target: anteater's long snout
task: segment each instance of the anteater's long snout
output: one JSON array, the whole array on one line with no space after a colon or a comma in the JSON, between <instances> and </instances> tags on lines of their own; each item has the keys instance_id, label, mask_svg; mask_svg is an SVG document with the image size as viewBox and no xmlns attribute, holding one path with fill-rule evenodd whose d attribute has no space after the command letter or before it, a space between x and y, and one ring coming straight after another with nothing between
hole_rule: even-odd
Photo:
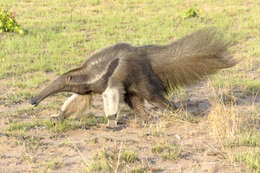
<instances>
[{"instance_id":1,"label":"anteater's long snout","mask_svg":"<svg viewBox=\"0 0 260 173\"><path fill-rule=\"evenodd\" d=\"M64 87L65 87L65 83L63 78L61 77L59 77L59 78L55 80L39 93L40 94L30 100L30 103L35 106L36 106L43 100L47 97L56 93L63 91Z\"/></svg>"},{"instance_id":2,"label":"anteater's long snout","mask_svg":"<svg viewBox=\"0 0 260 173\"><path fill-rule=\"evenodd\" d=\"M37 102L37 98L35 97L30 100L30 104L34 105L35 106L36 106L40 103Z\"/></svg>"}]
</instances>

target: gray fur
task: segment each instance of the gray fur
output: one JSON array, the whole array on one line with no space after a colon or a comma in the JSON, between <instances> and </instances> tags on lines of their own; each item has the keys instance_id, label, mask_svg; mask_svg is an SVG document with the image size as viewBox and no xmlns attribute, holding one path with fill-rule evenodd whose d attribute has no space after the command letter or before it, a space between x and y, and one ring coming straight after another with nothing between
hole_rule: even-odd
<instances>
[{"instance_id":1,"label":"gray fur","mask_svg":"<svg viewBox=\"0 0 260 173\"><path fill-rule=\"evenodd\" d=\"M150 45L139 47L135 47L125 43L119 43L101 50L95 53L90 57L86 61L81 67L70 71L62 75L52 83L36 97L32 99L31 103L35 105L48 96L55 93L64 91L73 92L82 95L86 95L92 93L102 94L108 87L116 89L124 97L124 101L137 113L147 117L145 111L143 111L144 99L156 106L166 109L176 109L175 105L166 99L164 96L179 86L189 85L202 79L206 76L217 72L218 70L234 66L236 62L229 54L227 50L230 46L229 42L224 41L215 28L207 28L196 32L192 34L165 46Z\"/></svg>"}]
</instances>

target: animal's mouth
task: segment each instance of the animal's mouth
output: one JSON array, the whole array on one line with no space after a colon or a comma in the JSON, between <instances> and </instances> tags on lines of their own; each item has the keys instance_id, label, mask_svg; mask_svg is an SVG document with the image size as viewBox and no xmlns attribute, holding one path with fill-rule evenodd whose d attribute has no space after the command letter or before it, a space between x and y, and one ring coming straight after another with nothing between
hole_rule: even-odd
<instances>
[{"instance_id":1,"label":"animal's mouth","mask_svg":"<svg viewBox=\"0 0 260 173\"><path fill-rule=\"evenodd\" d=\"M38 103L36 98L35 97L30 100L30 104L33 104L31 105L36 106L40 103Z\"/></svg>"}]
</instances>

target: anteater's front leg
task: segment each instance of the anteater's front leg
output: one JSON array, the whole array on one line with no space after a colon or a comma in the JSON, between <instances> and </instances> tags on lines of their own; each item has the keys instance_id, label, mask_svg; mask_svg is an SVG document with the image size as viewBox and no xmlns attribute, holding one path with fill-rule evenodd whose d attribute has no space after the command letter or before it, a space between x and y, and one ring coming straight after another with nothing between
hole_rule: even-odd
<instances>
[{"instance_id":1,"label":"anteater's front leg","mask_svg":"<svg viewBox=\"0 0 260 173\"><path fill-rule=\"evenodd\" d=\"M108 119L108 122L107 127L112 128L117 127L117 123L116 119L118 114L119 114L120 108L119 104L120 102L120 90L118 88L114 87L107 87L107 89L103 92L102 97L103 95L104 110L105 114Z\"/></svg>"},{"instance_id":2,"label":"anteater's front leg","mask_svg":"<svg viewBox=\"0 0 260 173\"><path fill-rule=\"evenodd\" d=\"M91 95L82 95L74 94L66 100L61 108L60 113L57 115L52 117L53 119L57 119L62 120L71 116L74 118L80 118L89 107L91 103Z\"/></svg>"}]
</instances>

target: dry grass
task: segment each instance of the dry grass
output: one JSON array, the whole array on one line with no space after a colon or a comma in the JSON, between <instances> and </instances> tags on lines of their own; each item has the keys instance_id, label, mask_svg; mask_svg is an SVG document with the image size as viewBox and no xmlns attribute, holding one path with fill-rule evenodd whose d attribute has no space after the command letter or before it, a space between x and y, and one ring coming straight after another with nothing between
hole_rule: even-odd
<instances>
[{"instance_id":1,"label":"dry grass","mask_svg":"<svg viewBox=\"0 0 260 173\"><path fill-rule=\"evenodd\" d=\"M238 109L233 105L224 105L223 103L216 101L218 102L215 102L208 116L208 121L211 135L215 137L218 141L222 143L222 142L226 143L227 142L236 140L238 134L241 133L241 129L243 125L244 121L244 118L240 116L239 115Z\"/></svg>"},{"instance_id":2,"label":"dry grass","mask_svg":"<svg viewBox=\"0 0 260 173\"><path fill-rule=\"evenodd\" d=\"M252 172L260 172L260 160L259 156L260 150L260 133L259 129L260 125L259 118L259 111L258 107L253 104L247 107L235 104L231 99L228 103L223 101L223 97L215 98L212 102L212 107L207 118L209 125L209 131L210 135L214 137L218 142L221 146L221 151L223 155L236 165L235 162L244 163L248 168Z\"/></svg>"},{"instance_id":3,"label":"dry grass","mask_svg":"<svg viewBox=\"0 0 260 173\"><path fill-rule=\"evenodd\" d=\"M112 163L111 172L124 171L123 166L133 172L148 172L152 170L143 162L147 162L156 170L167 172L184 172L212 170L211 172L245 172L245 170L235 168L249 167L248 171L259 172L260 124L260 101L259 97L260 89L259 73L260 69L260 23L259 2L255 0L242 1L238 0L214 1L198 0L194 1L168 0L157 1L153 0L133 0L129 1L115 0L33 0L0 0L0 6L17 14L17 21L29 32L23 36L12 34L6 34L0 35L0 123L0 172L13 172L17 170L32 172L73 172L83 170L93 162L106 164L106 160ZM234 39L237 44L232 47L234 57L242 60L236 67L221 72L210 78L211 82L207 85L200 85L195 89L180 89L169 98L180 104L181 108L176 112L171 114L167 113L158 116L158 112L154 112L149 123L140 127L137 120L129 123L122 121L122 129L118 131L103 129L105 119L96 118L92 116L77 122L69 118L62 122L50 121L49 116L58 111L67 94L60 94L45 100L40 107L33 108L28 104L28 100L50 81L69 69L76 67L88 57L94 51L117 42L127 42L137 46L148 44L166 44L198 29L213 25L226 32L229 37ZM163 161L161 154L153 154L151 148L162 142L181 145L181 156L173 161ZM188 9L195 9L198 13L194 17L186 18ZM208 102L209 97L211 105L205 110L200 110L201 102ZM95 116L103 110L102 104L97 104L94 110ZM71 138L69 146L59 144L69 136ZM92 157L94 153L106 152L108 156L103 153L97 157ZM136 155L140 160L130 163L133 159ZM174 152L168 152L170 157L175 158ZM125 142L125 147L120 148L121 141ZM124 160L119 158L125 151ZM104 168L101 172L109 172ZM202 163L206 163L205 170ZM208 156L208 150L212 151ZM104 146L108 147L103 151ZM115 151L115 155L110 151Z\"/></svg>"}]
</instances>

